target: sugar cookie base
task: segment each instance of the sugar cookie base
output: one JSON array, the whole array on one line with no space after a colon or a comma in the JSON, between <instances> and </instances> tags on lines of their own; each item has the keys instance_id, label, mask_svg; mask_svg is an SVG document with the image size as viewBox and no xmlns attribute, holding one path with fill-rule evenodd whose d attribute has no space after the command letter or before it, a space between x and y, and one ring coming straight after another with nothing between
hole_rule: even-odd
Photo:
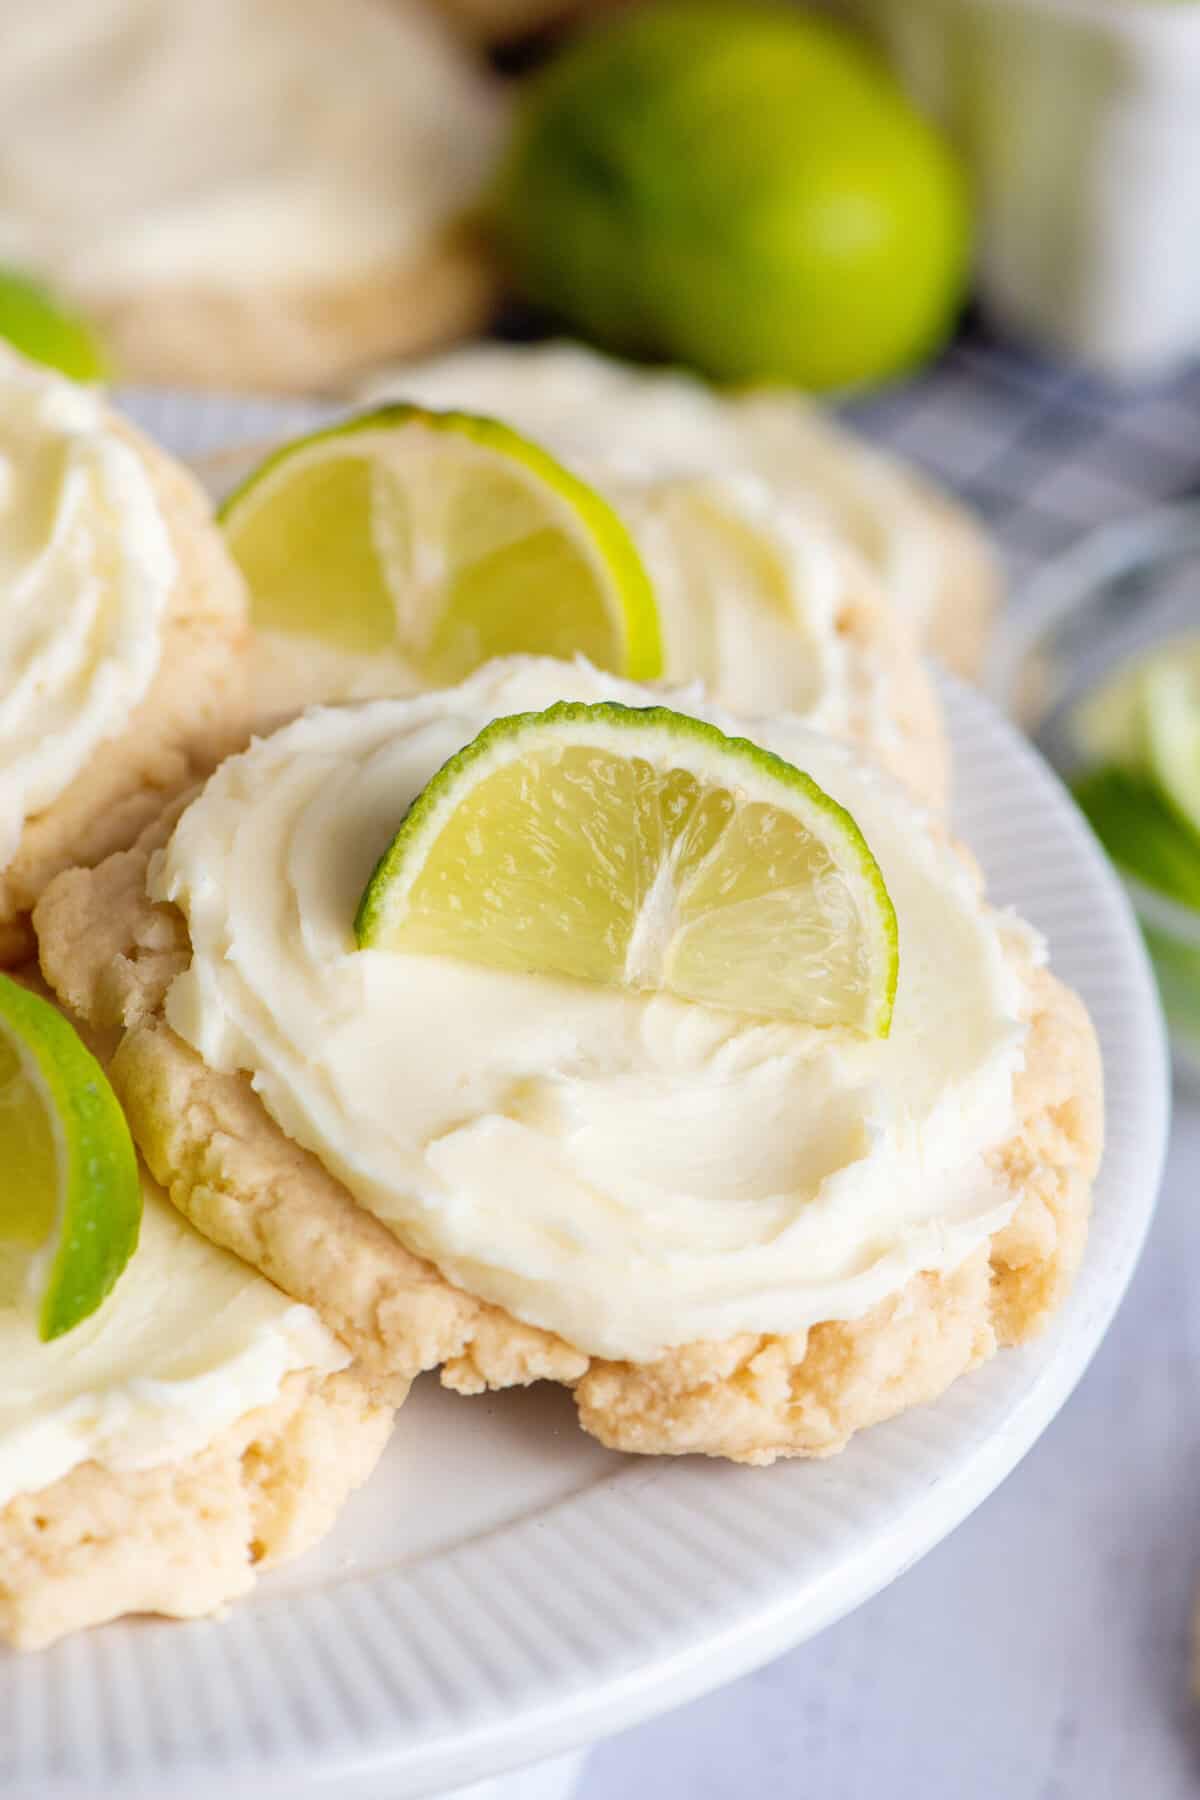
<instances>
[{"instance_id":1,"label":"sugar cookie base","mask_svg":"<svg viewBox=\"0 0 1200 1800\"><path fill-rule=\"evenodd\" d=\"M1030 1021L1026 1065L1016 1085L1017 1130L989 1159L1019 1200L1010 1224L958 1269L922 1275L860 1320L819 1324L801 1337L745 1335L725 1342L687 1345L642 1365L601 1361L454 1287L352 1199L344 1187L274 1124L245 1077L214 1072L166 1025L161 1012L171 978L188 964L190 947L182 914L145 897L147 859L172 829L170 814L133 849L99 868L61 876L44 898L36 915L43 974L65 1004L94 1026L122 1032L110 1071L147 1164L175 1203L203 1233L259 1268L287 1292L313 1306L382 1390L440 1365L442 1383L464 1394L547 1378L574 1386L583 1427L614 1448L645 1453L704 1453L759 1464L787 1455L827 1455L843 1447L855 1431L936 1395L999 1348L1034 1336L1061 1304L1082 1254L1102 1134L1102 1076L1094 1032L1081 1002L1046 970L1023 963Z\"/></svg>"},{"instance_id":2,"label":"sugar cookie base","mask_svg":"<svg viewBox=\"0 0 1200 1800\"><path fill-rule=\"evenodd\" d=\"M277 1399L226 1428L205 1450L184 1460L138 1471L114 1472L88 1461L41 1492L19 1496L0 1512L0 1639L19 1649L39 1649L76 1630L139 1612L189 1619L217 1611L253 1588L259 1570L303 1552L327 1532L344 1500L371 1472L390 1434L391 1408L370 1397L356 1375L348 1371L324 1378L301 1372L288 1376Z\"/></svg>"}]
</instances>

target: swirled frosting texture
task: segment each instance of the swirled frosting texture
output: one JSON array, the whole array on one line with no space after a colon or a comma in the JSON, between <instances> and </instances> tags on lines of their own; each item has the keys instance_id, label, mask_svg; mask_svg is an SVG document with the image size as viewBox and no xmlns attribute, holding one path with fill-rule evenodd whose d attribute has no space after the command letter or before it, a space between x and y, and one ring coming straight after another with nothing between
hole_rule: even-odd
<instances>
[{"instance_id":1,"label":"swirled frosting texture","mask_svg":"<svg viewBox=\"0 0 1200 1800\"><path fill-rule=\"evenodd\" d=\"M161 654L163 624L175 575L174 555L147 473L137 453L115 430L98 396L14 359L0 358L0 744L0 869L14 856L25 820L51 805L106 741L121 733L155 677Z\"/></svg>"},{"instance_id":2,"label":"swirled frosting texture","mask_svg":"<svg viewBox=\"0 0 1200 1800\"><path fill-rule=\"evenodd\" d=\"M893 1032L886 1042L736 1017L669 998L487 970L447 959L356 951L351 926L361 888L407 807L442 762L493 718L569 698L645 704L662 696L577 666L517 658L488 666L454 691L314 712L225 764L186 813L151 875L151 894L178 903L187 917L194 956L167 996L167 1019L214 1069L247 1071L268 1113L405 1242L469 1290L597 1355L646 1360L667 1346L744 1331L800 1331L820 1319L858 1316L921 1269L950 1268L1007 1221L1014 1203L984 1160L1012 1129L1012 1081L1023 1057L1022 986L1004 949L1004 928L928 818L851 752L784 717L754 728L761 742L806 769L855 815L880 863L900 917L901 969ZM731 731L737 721L688 692L675 703Z\"/></svg>"}]
</instances>

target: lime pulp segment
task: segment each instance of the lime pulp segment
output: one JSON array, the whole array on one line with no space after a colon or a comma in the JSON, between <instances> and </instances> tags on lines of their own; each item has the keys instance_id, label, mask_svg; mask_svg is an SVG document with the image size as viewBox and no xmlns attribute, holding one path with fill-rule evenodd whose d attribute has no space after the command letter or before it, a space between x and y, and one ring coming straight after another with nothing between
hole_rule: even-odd
<instances>
[{"instance_id":1,"label":"lime pulp segment","mask_svg":"<svg viewBox=\"0 0 1200 1800\"><path fill-rule=\"evenodd\" d=\"M396 651L430 684L453 684L491 657L518 652L590 659L596 666L637 680L662 674L661 638L653 591L629 532L606 501L537 446L496 420L396 403L290 443L265 461L227 500L220 512L230 547L249 584L254 622L262 628L309 635L351 652Z\"/></svg>"},{"instance_id":2,"label":"lime pulp segment","mask_svg":"<svg viewBox=\"0 0 1200 1800\"><path fill-rule=\"evenodd\" d=\"M0 1301L17 1304L32 1292L37 1296L39 1333L44 1341L66 1333L100 1306L136 1248L141 1216L141 1191L136 1156L126 1120L99 1064L55 1008L8 977L0 976L0 1279Z\"/></svg>"},{"instance_id":3,"label":"lime pulp segment","mask_svg":"<svg viewBox=\"0 0 1200 1800\"><path fill-rule=\"evenodd\" d=\"M361 947L453 956L492 966L649 990L754 1016L783 1018L884 1036L890 1028L898 971L898 925L882 874L854 819L808 776L768 751L666 708L560 703L546 712L498 719L441 769L413 804L364 892L355 925Z\"/></svg>"}]
</instances>

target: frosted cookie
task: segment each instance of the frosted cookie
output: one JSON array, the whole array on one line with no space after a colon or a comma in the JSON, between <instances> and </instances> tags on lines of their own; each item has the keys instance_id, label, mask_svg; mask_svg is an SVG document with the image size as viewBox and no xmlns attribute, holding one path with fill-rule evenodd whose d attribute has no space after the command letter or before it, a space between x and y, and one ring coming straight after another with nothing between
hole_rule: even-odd
<instances>
[{"instance_id":1,"label":"frosted cookie","mask_svg":"<svg viewBox=\"0 0 1200 1800\"><path fill-rule=\"evenodd\" d=\"M231 494L222 514L231 551L246 572L256 632L252 679L260 730L316 702L410 694L459 681L491 654L538 651L561 656L580 651L613 673L677 685L696 683L746 717L795 712L816 729L856 741L933 805L945 800L948 754L939 708L912 635L864 558L838 540L824 522L800 515L751 472L673 472L641 458L634 416L625 430L614 407L603 416L589 453L558 462L503 423L453 412L397 407L360 415L284 446ZM485 382L481 410L494 398Z\"/></svg>"},{"instance_id":2,"label":"frosted cookie","mask_svg":"<svg viewBox=\"0 0 1200 1800\"><path fill-rule=\"evenodd\" d=\"M48 0L21 22L0 71L0 261L37 270L98 323L127 379L270 390L325 387L385 356L427 347L477 328L493 304L495 277L470 218L490 170L503 120L493 85L427 6L392 0L105 0Z\"/></svg>"},{"instance_id":3,"label":"frosted cookie","mask_svg":"<svg viewBox=\"0 0 1200 1800\"><path fill-rule=\"evenodd\" d=\"M131 842L172 793L193 781L245 734L245 603L242 581L213 526L208 502L187 474L110 412L100 397L0 350L0 567L5 595L0 617L0 965L14 962L30 950L29 912L46 883L65 866L94 862Z\"/></svg>"},{"instance_id":4,"label":"frosted cookie","mask_svg":"<svg viewBox=\"0 0 1200 1800\"><path fill-rule=\"evenodd\" d=\"M462 406L508 419L571 461L606 464L616 451L628 467L661 473L751 477L787 510L822 522L870 563L908 627L956 672L977 677L1000 596L999 567L980 529L965 510L910 467L865 443L800 394L766 391L724 395L684 372L637 369L570 344L540 347L480 346L372 378L360 392L366 400L398 395L433 406Z\"/></svg>"},{"instance_id":5,"label":"frosted cookie","mask_svg":"<svg viewBox=\"0 0 1200 1800\"><path fill-rule=\"evenodd\" d=\"M12 1232L24 1206L36 1218L44 1197L13 1192L10 1163L0 1270L0 1641L35 1649L79 1628L137 1611L189 1617L216 1610L253 1586L258 1569L298 1553L326 1532L346 1495L368 1475L388 1436L393 1404L371 1398L349 1366L349 1353L315 1315L193 1231L145 1176L140 1239L106 1299L89 1299L90 1314L44 1342L23 1256L13 1256ZM17 1163L28 1183L41 1174L36 1123L30 1140L17 1136ZM10 1096L10 1044L0 1045L0 1083ZM129 1182L135 1198L137 1176L125 1138Z\"/></svg>"},{"instance_id":6,"label":"frosted cookie","mask_svg":"<svg viewBox=\"0 0 1200 1800\"><path fill-rule=\"evenodd\" d=\"M855 1430L938 1393L967 1368L1041 1328L1065 1295L1082 1251L1102 1131L1096 1040L1081 1005L1048 971L1034 934L986 905L971 865L895 783L845 747L784 716L754 724L756 742L803 771L852 814L883 875L898 920L899 972L890 1037L747 1016L651 991L496 968L450 956L356 949L353 919L368 877L410 804L438 769L494 718L537 712L561 699L644 706L661 696L583 667L517 660L490 666L454 691L314 712L223 765L196 800L96 871L65 874L42 900L36 920L46 978L79 1016L123 1031L111 1073L147 1163L193 1222L316 1309L380 1381L441 1364L445 1384L466 1393L545 1377L573 1384L585 1428L619 1449L718 1454L749 1462L838 1450ZM692 694L674 705L733 734L738 721ZM576 906L547 874L541 905Z\"/></svg>"}]
</instances>

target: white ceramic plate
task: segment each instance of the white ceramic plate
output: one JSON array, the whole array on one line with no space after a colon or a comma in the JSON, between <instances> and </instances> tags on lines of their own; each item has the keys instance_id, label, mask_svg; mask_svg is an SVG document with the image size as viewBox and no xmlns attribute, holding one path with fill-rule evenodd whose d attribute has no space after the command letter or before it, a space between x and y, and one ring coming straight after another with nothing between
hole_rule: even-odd
<instances>
[{"instance_id":1,"label":"white ceramic plate","mask_svg":"<svg viewBox=\"0 0 1200 1800\"><path fill-rule=\"evenodd\" d=\"M1085 995L1100 1033L1107 1072L1108 1148L1085 1265L1056 1327L1032 1349L1003 1353L932 1405L862 1435L837 1459L751 1470L701 1461L620 1460L579 1433L568 1396L553 1390L461 1401L424 1382L403 1411L385 1464L317 1554L269 1578L225 1624L128 1623L72 1640L39 1657L0 1657L0 1793L8 1800L263 1795L339 1794L372 1771L390 1800L435 1793L585 1742L703 1692L820 1629L881 1588L945 1535L999 1483L1047 1425L1083 1372L1129 1279L1154 1205L1168 1117L1166 1059L1157 1001L1126 901L1063 792L1038 759L983 700L949 683L945 692L956 757L956 822L981 859L995 898L1014 904L1049 936L1056 969Z\"/></svg>"}]
</instances>

